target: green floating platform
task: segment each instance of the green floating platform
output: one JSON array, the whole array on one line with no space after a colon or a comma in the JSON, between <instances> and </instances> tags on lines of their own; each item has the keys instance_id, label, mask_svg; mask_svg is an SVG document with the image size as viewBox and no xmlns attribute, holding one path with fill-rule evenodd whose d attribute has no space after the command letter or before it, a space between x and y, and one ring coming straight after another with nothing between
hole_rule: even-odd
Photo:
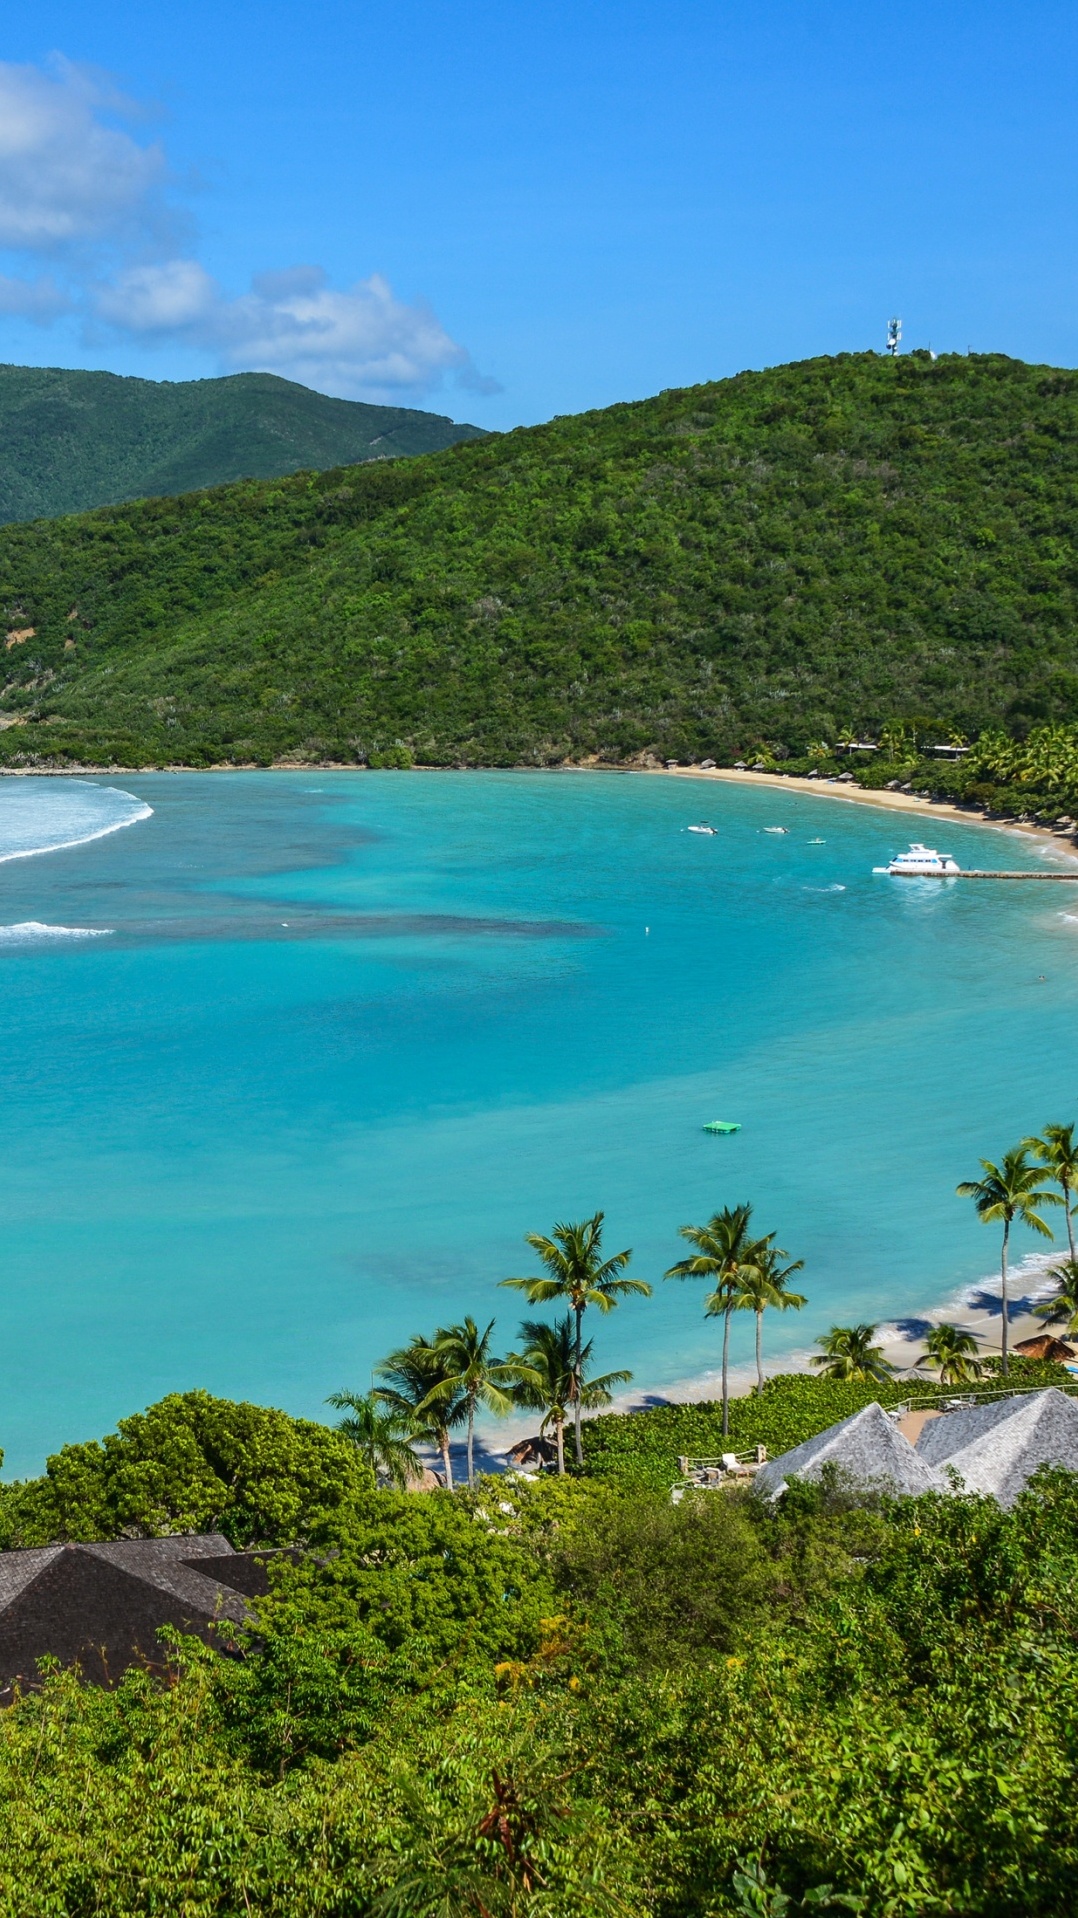
<instances>
[{"instance_id":1,"label":"green floating platform","mask_svg":"<svg viewBox=\"0 0 1078 1918\"><path fill-rule=\"evenodd\" d=\"M705 1124L703 1128L705 1132L724 1135L734 1134L742 1128L739 1123L718 1120L714 1120Z\"/></svg>"}]
</instances>

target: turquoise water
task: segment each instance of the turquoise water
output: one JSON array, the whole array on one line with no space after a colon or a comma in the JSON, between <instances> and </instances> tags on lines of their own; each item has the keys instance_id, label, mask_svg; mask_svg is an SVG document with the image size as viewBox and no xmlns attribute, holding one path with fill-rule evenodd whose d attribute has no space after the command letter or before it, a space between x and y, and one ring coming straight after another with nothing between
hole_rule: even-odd
<instances>
[{"instance_id":1,"label":"turquoise water","mask_svg":"<svg viewBox=\"0 0 1078 1918\"><path fill-rule=\"evenodd\" d=\"M168 1389L198 1386L319 1416L329 1390L367 1385L371 1363L393 1343L470 1309L513 1336L520 1306L495 1281L531 1269L522 1234L604 1206L611 1248L634 1247L633 1271L657 1282L652 1302L631 1302L598 1327L601 1358L655 1391L715 1365L719 1329L702 1321L700 1288L658 1283L680 1248L676 1226L743 1198L805 1265L809 1309L768 1325L771 1353L803 1348L834 1319L882 1318L942 1299L992 1269L996 1245L953 1186L1024 1133L1075 1111L1078 889L902 882L871 874L922 822L870 808L758 789L606 774L199 774L0 783L0 855L85 842L0 864L0 969L4 1000L1 1333L8 1358L0 1417L7 1472L33 1470L59 1442L95 1435ZM935 840L965 863L1037 867L1043 856L1029 839L933 821ZM699 1129L712 1116L742 1121L736 1138L711 1138ZM715 838L684 831L703 816L721 829ZM752 1343L748 1320L734 1335L742 1358Z\"/></svg>"}]
</instances>

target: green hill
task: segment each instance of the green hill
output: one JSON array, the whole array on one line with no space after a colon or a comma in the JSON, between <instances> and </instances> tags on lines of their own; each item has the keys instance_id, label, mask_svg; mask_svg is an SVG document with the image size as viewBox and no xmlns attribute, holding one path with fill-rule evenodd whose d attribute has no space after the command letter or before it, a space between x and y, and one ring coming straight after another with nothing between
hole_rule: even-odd
<instances>
[{"instance_id":1,"label":"green hill","mask_svg":"<svg viewBox=\"0 0 1078 1918\"><path fill-rule=\"evenodd\" d=\"M0 531L0 597L9 630L0 755L134 764L409 754L422 763L541 763L591 755L729 759L761 744L796 755L845 724L860 729L907 717L972 733L1000 723L1020 732L1044 718L1078 719L1078 375L994 356L882 358L868 354L809 361L457 446L426 458L240 485Z\"/></svg>"},{"instance_id":2,"label":"green hill","mask_svg":"<svg viewBox=\"0 0 1078 1918\"><path fill-rule=\"evenodd\" d=\"M247 373L225 378L175 383L156 382L105 373L2 365L0 369L0 523L68 514L119 501L180 493L243 478L266 478L364 460L435 451L461 440L481 437L480 430L425 412L334 399L266 373Z\"/></svg>"}]
</instances>

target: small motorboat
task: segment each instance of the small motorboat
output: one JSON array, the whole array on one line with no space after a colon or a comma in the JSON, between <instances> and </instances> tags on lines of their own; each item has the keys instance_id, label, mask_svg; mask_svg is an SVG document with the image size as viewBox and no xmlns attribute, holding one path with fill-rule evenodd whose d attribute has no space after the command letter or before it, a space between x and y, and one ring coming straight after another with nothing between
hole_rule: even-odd
<instances>
[{"instance_id":1,"label":"small motorboat","mask_svg":"<svg viewBox=\"0 0 1078 1918\"><path fill-rule=\"evenodd\" d=\"M711 836L716 836L718 830L709 824L705 823L693 824L686 829L692 833L701 834Z\"/></svg>"},{"instance_id":2,"label":"small motorboat","mask_svg":"<svg viewBox=\"0 0 1078 1918\"><path fill-rule=\"evenodd\" d=\"M822 845L826 843L824 839L820 838L815 838L808 841L807 843L813 845Z\"/></svg>"},{"instance_id":3,"label":"small motorboat","mask_svg":"<svg viewBox=\"0 0 1078 1918\"><path fill-rule=\"evenodd\" d=\"M705 1123L703 1130L711 1134L730 1135L738 1132L741 1128L739 1123L720 1120L715 1120Z\"/></svg>"},{"instance_id":4,"label":"small motorboat","mask_svg":"<svg viewBox=\"0 0 1078 1918\"><path fill-rule=\"evenodd\" d=\"M763 833L774 835L786 835L789 829L779 826L774 826L762 829Z\"/></svg>"}]
</instances>

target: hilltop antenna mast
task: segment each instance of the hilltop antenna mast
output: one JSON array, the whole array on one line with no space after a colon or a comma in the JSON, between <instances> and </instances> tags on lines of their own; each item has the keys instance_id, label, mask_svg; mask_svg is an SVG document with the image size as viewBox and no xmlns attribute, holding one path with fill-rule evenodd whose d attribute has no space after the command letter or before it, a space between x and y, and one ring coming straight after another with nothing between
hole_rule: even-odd
<instances>
[{"instance_id":1,"label":"hilltop antenna mast","mask_svg":"<svg viewBox=\"0 0 1078 1918\"><path fill-rule=\"evenodd\" d=\"M900 318L893 318L888 322L887 333L887 349L893 358L897 354L902 336L902 324Z\"/></svg>"}]
</instances>

